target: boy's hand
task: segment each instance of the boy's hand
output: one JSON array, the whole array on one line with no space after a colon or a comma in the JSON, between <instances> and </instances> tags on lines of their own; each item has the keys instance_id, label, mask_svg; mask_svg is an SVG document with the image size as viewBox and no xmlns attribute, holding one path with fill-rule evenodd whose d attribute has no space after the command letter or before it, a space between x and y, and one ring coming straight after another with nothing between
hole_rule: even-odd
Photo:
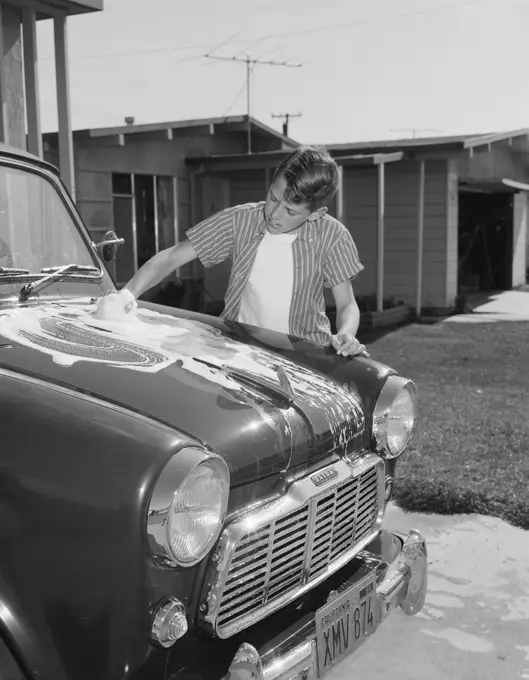
<instances>
[{"instance_id":1,"label":"boy's hand","mask_svg":"<svg viewBox=\"0 0 529 680\"><path fill-rule=\"evenodd\" d=\"M370 357L364 345L360 343L354 335L350 333L338 333L337 335L333 335L331 341L333 346L339 355L346 356L361 355L366 357Z\"/></svg>"},{"instance_id":2,"label":"boy's hand","mask_svg":"<svg viewBox=\"0 0 529 680\"><path fill-rule=\"evenodd\" d=\"M129 314L137 309L137 303L135 297L128 289L125 288L119 291L112 291L101 297L97 303L97 309L94 315L97 318L110 321L121 320L127 317Z\"/></svg>"}]
</instances>

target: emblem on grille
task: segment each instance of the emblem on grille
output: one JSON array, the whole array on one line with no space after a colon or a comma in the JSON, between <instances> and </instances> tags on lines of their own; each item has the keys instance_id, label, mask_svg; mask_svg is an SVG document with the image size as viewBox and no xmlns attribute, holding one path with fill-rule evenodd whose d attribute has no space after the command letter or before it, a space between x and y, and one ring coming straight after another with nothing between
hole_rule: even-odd
<instances>
[{"instance_id":1,"label":"emblem on grille","mask_svg":"<svg viewBox=\"0 0 529 680\"><path fill-rule=\"evenodd\" d=\"M310 478L313 483L317 488L336 478L339 474L337 469L333 467L330 467L322 471L311 476Z\"/></svg>"}]
</instances>

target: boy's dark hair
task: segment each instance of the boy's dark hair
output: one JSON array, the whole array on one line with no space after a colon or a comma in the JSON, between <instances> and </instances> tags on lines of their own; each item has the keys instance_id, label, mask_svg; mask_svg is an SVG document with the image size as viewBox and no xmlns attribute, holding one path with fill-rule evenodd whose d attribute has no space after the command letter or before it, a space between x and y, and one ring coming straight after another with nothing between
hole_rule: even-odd
<instances>
[{"instance_id":1,"label":"boy's dark hair","mask_svg":"<svg viewBox=\"0 0 529 680\"><path fill-rule=\"evenodd\" d=\"M310 210L314 211L326 205L335 194L338 186L338 166L326 150L308 146L302 146L290 153L281 163L276 170L274 176L274 181L281 176L286 180L287 185L284 195L285 200L294 204L307 204Z\"/></svg>"}]
</instances>

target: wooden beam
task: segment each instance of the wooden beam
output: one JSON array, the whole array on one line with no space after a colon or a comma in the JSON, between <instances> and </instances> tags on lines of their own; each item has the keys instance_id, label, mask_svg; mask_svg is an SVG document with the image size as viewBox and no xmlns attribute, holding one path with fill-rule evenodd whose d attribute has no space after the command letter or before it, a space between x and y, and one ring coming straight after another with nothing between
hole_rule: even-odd
<instances>
[{"instance_id":1,"label":"wooden beam","mask_svg":"<svg viewBox=\"0 0 529 680\"><path fill-rule=\"evenodd\" d=\"M338 185L336 195L336 202L337 220L343 224L344 222L344 205L343 188L344 184L343 177L343 167L338 165Z\"/></svg>"},{"instance_id":2,"label":"wooden beam","mask_svg":"<svg viewBox=\"0 0 529 680\"><path fill-rule=\"evenodd\" d=\"M136 197L135 176L133 173L131 176L132 204L132 221L133 243L134 273L136 273L138 269L138 242L137 225L136 202Z\"/></svg>"},{"instance_id":3,"label":"wooden beam","mask_svg":"<svg viewBox=\"0 0 529 680\"><path fill-rule=\"evenodd\" d=\"M417 317L420 317L422 302L422 288L423 266L424 223L425 186L425 163L422 159L419 163L419 185L418 208L418 224L417 247L417 269L416 292L416 302L415 309Z\"/></svg>"},{"instance_id":4,"label":"wooden beam","mask_svg":"<svg viewBox=\"0 0 529 680\"><path fill-rule=\"evenodd\" d=\"M62 178L75 202L75 179L74 158L70 103L69 86L67 29L67 20L65 16L54 19L55 64L58 118L58 133L59 167Z\"/></svg>"},{"instance_id":5,"label":"wooden beam","mask_svg":"<svg viewBox=\"0 0 529 680\"><path fill-rule=\"evenodd\" d=\"M464 149L472 149L477 147L487 145L490 150L490 145L497 142L506 141L508 142L518 137L524 137L527 139L529 136L529 128L524 128L505 132L478 136L468 139L464 143Z\"/></svg>"},{"instance_id":6,"label":"wooden beam","mask_svg":"<svg viewBox=\"0 0 529 680\"><path fill-rule=\"evenodd\" d=\"M155 245L155 254L159 253L159 246L160 242L159 235L159 226L158 185L158 177L155 175L153 175L152 179L154 211L154 223Z\"/></svg>"},{"instance_id":7,"label":"wooden beam","mask_svg":"<svg viewBox=\"0 0 529 680\"><path fill-rule=\"evenodd\" d=\"M378 193L377 208L377 278L376 289L377 311L383 311L384 271L384 238L385 198L385 164L380 162L377 166L378 170L377 195Z\"/></svg>"},{"instance_id":8,"label":"wooden beam","mask_svg":"<svg viewBox=\"0 0 529 680\"><path fill-rule=\"evenodd\" d=\"M42 158L43 150L40 117L40 109L38 79L37 41L36 30L36 16L35 9L27 6L23 11L23 41L26 106L28 134L28 151Z\"/></svg>"},{"instance_id":9,"label":"wooden beam","mask_svg":"<svg viewBox=\"0 0 529 680\"><path fill-rule=\"evenodd\" d=\"M404 153L399 151L400 152L384 153L378 153L374 154L373 161L376 165L382 163L395 162L399 161L403 159Z\"/></svg>"},{"instance_id":10,"label":"wooden beam","mask_svg":"<svg viewBox=\"0 0 529 680\"><path fill-rule=\"evenodd\" d=\"M96 140L98 141L92 140L88 144L91 149L95 146L100 147L106 147L125 146L125 134L116 134L105 137L101 137ZM79 140L87 138L79 138Z\"/></svg>"},{"instance_id":11,"label":"wooden beam","mask_svg":"<svg viewBox=\"0 0 529 680\"><path fill-rule=\"evenodd\" d=\"M7 144L8 140L7 113L5 102L7 101L6 80L4 70L3 56L5 52L4 41L4 34L3 11L2 5L0 3L0 142Z\"/></svg>"}]
</instances>

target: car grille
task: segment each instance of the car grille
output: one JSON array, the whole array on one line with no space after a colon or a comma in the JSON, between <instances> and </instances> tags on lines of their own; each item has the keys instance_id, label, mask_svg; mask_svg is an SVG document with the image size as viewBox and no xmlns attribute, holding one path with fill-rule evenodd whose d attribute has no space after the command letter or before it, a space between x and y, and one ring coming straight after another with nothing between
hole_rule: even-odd
<instances>
[{"instance_id":1,"label":"car grille","mask_svg":"<svg viewBox=\"0 0 529 680\"><path fill-rule=\"evenodd\" d=\"M354 553L355 547L362 548L366 541L378 528L381 479L383 485L383 472L378 457L365 470L365 463L359 475L353 472L344 480L310 498L300 506L281 516L276 516L256 530L242 534L231 550L228 570L217 605L216 630L219 636L228 636L241 627L237 623L249 620L264 607L270 609L275 601L282 604L283 598L325 576L343 556Z\"/></svg>"}]
</instances>

